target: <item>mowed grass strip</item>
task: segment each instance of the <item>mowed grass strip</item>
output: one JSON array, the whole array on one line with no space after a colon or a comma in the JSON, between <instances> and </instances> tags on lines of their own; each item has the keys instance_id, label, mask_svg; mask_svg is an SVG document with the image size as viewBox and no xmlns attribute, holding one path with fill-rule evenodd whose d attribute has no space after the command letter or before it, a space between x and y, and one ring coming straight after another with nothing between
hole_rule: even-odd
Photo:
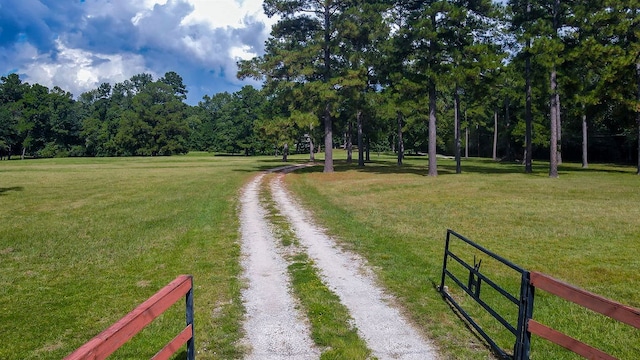
<instances>
[{"instance_id":1,"label":"mowed grass strip","mask_svg":"<svg viewBox=\"0 0 640 360\"><path fill-rule=\"evenodd\" d=\"M186 156L149 158L16 160L0 162L0 322L0 359L58 359L62 358L125 315L180 274L194 274L195 312L197 356L201 359L237 358L242 356L236 345L241 333L242 306L240 302L238 223L237 218L238 190L254 171L281 165L275 158L215 157L206 153ZM149 358L184 327L184 301L179 301L174 307L115 354L114 359Z\"/></svg>"},{"instance_id":2,"label":"mowed grass strip","mask_svg":"<svg viewBox=\"0 0 640 360\"><path fill-rule=\"evenodd\" d=\"M446 229L451 228L526 269L540 271L585 289L634 307L640 307L640 193L640 179L631 167L596 165L585 171L576 164L561 165L559 179L548 179L546 163L535 163L534 174L524 174L520 164L501 164L485 159L464 159L462 165L463 174L455 175L455 162L439 158L439 177L427 177L427 158L408 156L403 167L396 167L394 156L375 156L363 169L338 161L335 173L323 175L321 166L300 170L286 177L290 187L316 215L316 219L347 246L365 256L374 267L387 288L398 297L410 316L440 347L450 359L471 359L486 358L489 351L484 343L477 338L443 300L435 288L440 282ZM604 350L621 359L640 359L640 331L611 321L538 290L534 314L535 319ZM513 345L513 337L495 325L486 313L475 308L475 302L459 294L461 300L508 352ZM579 359L579 357L534 336L532 359ZM519 279L484 257L482 269L497 281L518 294ZM514 318L511 307L485 286L481 295L509 319ZM467 254L466 259L472 263L474 252L459 246L458 250ZM461 270L460 275L465 280L469 273Z\"/></svg>"},{"instance_id":3,"label":"mowed grass strip","mask_svg":"<svg viewBox=\"0 0 640 360\"><path fill-rule=\"evenodd\" d=\"M281 214L271 196L267 179L262 185L260 196L261 200L267 211L267 217L273 227L275 234L285 249L290 252L287 259L290 264L288 268L293 290L308 318L311 326L311 334L315 343L322 350L321 359L327 360L334 359L369 359L371 354L364 341L359 336L347 308L340 301L339 297L326 287L319 276L313 262L299 246L299 242L285 217Z\"/></svg>"}]
</instances>

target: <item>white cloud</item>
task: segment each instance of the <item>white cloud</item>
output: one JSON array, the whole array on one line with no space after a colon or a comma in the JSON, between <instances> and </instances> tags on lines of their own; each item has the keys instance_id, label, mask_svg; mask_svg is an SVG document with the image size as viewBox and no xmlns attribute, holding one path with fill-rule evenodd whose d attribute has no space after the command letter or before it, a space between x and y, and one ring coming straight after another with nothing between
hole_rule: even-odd
<instances>
[{"instance_id":1,"label":"white cloud","mask_svg":"<svg viewBox=\"0 0 640 360\"><path fill-rule=\"evenodd\" d=\"M230 48L229 53L229 54L233 59L238 60L248 60L256 56L257 54L253 52L251 52L251 48L246 45L242 45L244 46L237 46Z\"/></svg>"},{"instance_id":2,"label":"white cloud","mask_svg":"<svg viewBox=\"0 0 640 360\"><path fill-rule=\"evenodd\" d=\"M13 37L19 39L0 43L0 74L18 72L25 81L50 87L57 86L76 95L95 88L102 82L117 83L143 72L152 74L155 78L167 71L177 71L191 90L188 98L198 100L204 92L208 94L235 89L247 83L260 85L256 82L236 79L237 60L248 59L261 54L271 26L277 20L267 18L263 13L261 0L87 0L79 3L53 0L0 0L3 11L10 8L12 12L0 12L0 23L6 39ZM33 3L48 11L42 11ZM5 6L6 1L13 6Z\"/></svg>"},{"instance_id":3,"label":"white cloud","mask_svg":"<svg viewBox=\"0 0 640 360\"><path fill-rule=\"evenodd\" d=\"M235 28L240 28L245 26L245 18L250 17L266 22L269 19L264 15L262 7L262 0L217 0L213 1L209 0L187 0L194 7L194 11L183 20L183 24L188 25L198 23L207 23L213 28L224 28L228 27Z\"/></svg>"},{"instance_id":4,"label":"white cloud","mask_svg":"<svg viewBox=\"0 0 640 360\"><path fill-rule=\"evenodd\" d=\"M269 24L269 29L272 22L264 14L262 6L263 0L182 0L193 7L193 11L181 21L181 25L188 26L198 24L206 24L213 29L218 28L242 28L246 26L245 22L247 18L252 18L265 23ZM176 4L178 1L174 0L144 0L138 4L139 10L132 19L135 24L151 13L156 5Z\"/></svg>"},{"instance_id":5,"label":"white cloud","mask_svg":"<svg viewBox=\"0 0 640 360\"><path fill-rule=\"evenodd\" d=\"M124 14L128 14L134 12L141 7L139 3L120 0L113 1L93 1L85 2L83 6L84 15L88 18L95 18L118 17Z\"/></svg>"},{"instance_id":6,"label":"white cloud","mask_svg":"<svg viewBox=\"0 0 640 360\"><path fill-rule=\"evenodd\" d=\"M157 4L158 5L163 5L167 3L167 0L143 0L142 3L146 8L151 9Z\"/></svg>"},{"instance_id":7,"label":"white cloud","mask_svg":"<svg viewBox=\"0 0 640 360\"><path fill-rule=\"evenodd\" d=\"M76 49L67 48L59 39L56 43L58 54L54 62L48 54L34 54L31 48L22 53L31 55L28 64L22 69L28 76L27 81L40 84L49 87L58 86L67 91L71 92L76 96L83 92L96 88L102 82L114 83L123 81L136 74L150 71L144 67L144 60L142 56L133 54L125 54L109 55L92 53Z\"/></svg>"},{"instance_id":8,"label":"white cloud","mask_svg":"<svg viewBox=\"0 0 640 360\"><path fill-rule=\"evenodd\" d=\"M38 49L34 46L27 42L16 43L14 47L15 52L14 56L16 60L21 61L29 61L37 59L38 55Z\"/></svg>"}]
</instances>

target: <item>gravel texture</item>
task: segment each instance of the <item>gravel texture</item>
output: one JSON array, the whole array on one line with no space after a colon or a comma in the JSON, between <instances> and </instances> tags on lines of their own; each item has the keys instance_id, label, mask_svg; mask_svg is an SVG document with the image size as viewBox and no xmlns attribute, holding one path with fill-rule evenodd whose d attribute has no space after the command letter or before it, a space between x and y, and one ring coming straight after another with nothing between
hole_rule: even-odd
<instances>
[{"instance_id":1,"label":"gravel texture","mask_svg":"<svg viewBox=\"0 0 640 360\"><path fill-rule=\"evenodd\" d=\"M314 262L325 284L337 295L348 309L361 336L378 359L418 359L423 360L438 359L435 348L410 323L394 305L394 300L378 286L374 275L364 260L355 254L343 250L313 222L313 216L301 207L284 188L281 174L271 179L270 190L280 211L289 221L303 249ZM247 312L244 327L246 334L245 341L252 350L248 356L249 359L319 359L320 352L310 339L308 325L296 307L296 302L291 296L286 269L287 263L278 252L277 245L259 201L258 190L265 175L259 175L244 188L242 198L241 220L243 264L248 286L242 295ZM277 169L287 173L291 168Z\"/></svg>"},{"instance_id":2,"label":"gravel texture","mask_svg":"<svg viewBox=\"0 0 640 360\"><path fill-rule=\"evenodd\" d=\"M420 335L393 304L393 299L377 286L374 275L359 256L338 248L334 240L327 236L321 228L314 224L311 214L300 207L283 187L280 175L271 185L274 198L283 214L288 218L302 246L306 247L308 255L313 259L328 287L340 297L341 301L349 310L361 337L365 340L375 356L381 359L436 359L436 352L431 344Z\"/></svg>"},{"instance_id":3,"label":"gravel texture","mask_svg":"<svg viewBox=\"0 0 640 360\"><path fill-rule=\"evenodd\" d=\"M243 292L243 300L246 310L246 316L244 324L245 344L251 349L246 359L318 359L320 354L310 337L310 331L291 294L287 271L287 263L277 251L277 245L265 217L265 211L260 204L258 195L260 184L264 175L259 175L243 189L241 201L241 213L242 261L247 287Z\"/></svg>"}]
</instances>

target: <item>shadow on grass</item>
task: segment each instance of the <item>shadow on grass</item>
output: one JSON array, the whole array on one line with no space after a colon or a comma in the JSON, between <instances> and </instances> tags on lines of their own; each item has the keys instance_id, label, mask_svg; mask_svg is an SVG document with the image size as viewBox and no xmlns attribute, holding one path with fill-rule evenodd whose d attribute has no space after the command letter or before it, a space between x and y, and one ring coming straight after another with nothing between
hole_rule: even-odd
<instances>
[{"instance_id":1,"label":"shadow on grass","mask_svg":"<svg viewBox=\"0 0 640 360\"><path fill-rule=\"evenodd\" d=\"M284 163L280 157L276 158L270 159L263 159L257 160L255 165L250 168L241 168L235 169L232 171L241 172L247 172L266 171L283 166L292 165L297 165L306 164L309 162L306 160L293 159Z\"/></svg>"},{"instance_id":2,"label":"shadow on grass","mask_svg":"<svg viewBox=\"0 0 640 360\"><path fill-rule=\"evenodd\" d=\"M428 176L428 157L408 157L403 165L398 166L395 160L389 159L373 160L366 162L364 167L359 167L356 160L349 164L344 160L334 160L334 172L358 171L363 173L384 174L411 174L419 176ZM518 162L498 162L491 159L483 159L474 158L470 159L463 159L461 166L461 174L525 174L524 165ZM578 164L567 164L559 166L559 176L575 173L591 174L602 174L606 173L636 175L636 170L632 167L624 165L604 164L596 164L589 168L583 168ZM453 159L438 159L438 176L456 175L456 166ZM549 164L544 162L533 162L532 167L532 173L527 175L547 177L549 170ZM323 161L317 161L316 166L297 169L296 173L317 173L323 171ZM297 163L305 163L301 161Z\"/></svg>"},{"instance_id":3,"label":"shadow on grass","mask_svg":"<svg viewBox=\"0 0 640 360\"><path fill-rule=\"evenodd\" d=\"M357 166L357 162L348 163L344 160L334 160L334 172L358 171L363 173L384 174L411 174L419 176L428 176L428 160L425 158L410 158L402 165L398 166L395 161L385 160L373 160L366 162L364 167ZM524 167L519 164L510 163L506 164L483 160L478 160L474 159L471 163L462 164L462 173L489 174L499 174L520 173L524 173ZM456 175L456 165L450 161L444 164L438 164L438 175ZM323 171L323 162L317 162L315 166L298 169L295 173L315 173ZM542 165L533 168L535 173L539 173L545 170Z\"/></svg>"},{"instance_id":4,"label":"shadow on grass","mask_svg":"<svg viewBox=\"0 0 640 360\"><path fill-rule=\"evenodd\" d=\"M0 196L2 196L6 195L6 193L13 191L23 191L24 189L24 188L20 186L18 187L0 187Z\"/></svg>"},{"instance_id":5,"label":"shadow on grass","mask_svg":"<svg viewBox=\"0 0 640 360\"><path fill-rule=\"evenodd\" d=\"M411 174L419 176L428 176L428 156L407 155L403 165L397 165L396 158L384 155L377 159L368 160L363 167L358 166L356 158L350 163L343 159L334 159L334 172L356 171L375 174ZM461 174L525 174L525 166L520 162L495 161L487 158L470 158L461 160ZM580 164L570 163L558 166L560 176L572 173L589 173L636 174L635 169L627 165L611 164L594 164L589 168L582 168ZM283 162L279 155L270 159L260 159L251 168L237 169L235 171L245 172L266 171L286 165L309 164L308 159L290 158L288 162ZM456 166L454 158L438 158L438 176L456 175ZM549 162L539 161L534 161L532 165L532 171L531 176L548 176ZM323 160L321 159L311 165L296 170L296 173L314 173L323 172Z\"/></svg>"},{"instance_id":6,"label":"shadow on grass","mask_svg":"<svg viewBox=\"0 0 640 360\"><path fill-rule=\"evenodd\" d=\"M178 352L177 352L173 355L172 355L170 359L172 360L176 360L181 359L179 360L186 359L187 357L187 352L186 350L182 350Z\"/></svg>"},{"instance_id":7,"label":"shadow on grass","mask_svg":"<svg viewBox=\"0 0 640 360\"><path fill-rule=\"evenodd\" d=\"M569 167L560 165L558 169L560 174L565 173L575 172L592 173L603 173L626 174L636 174L636 170L631 165L609 164L596 164L593 166L588 168L576 167Z\"/></svg>"}]
</instances>

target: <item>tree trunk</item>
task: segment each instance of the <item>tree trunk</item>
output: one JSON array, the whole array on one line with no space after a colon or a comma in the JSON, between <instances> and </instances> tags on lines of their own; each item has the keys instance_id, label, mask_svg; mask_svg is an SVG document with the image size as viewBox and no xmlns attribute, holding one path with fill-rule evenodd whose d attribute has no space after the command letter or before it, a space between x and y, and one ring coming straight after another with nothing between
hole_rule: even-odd
<instances>
[{"instance_id":1,"label":"tree trunk","mask_svg":"<svg viewBox=\"0 0 640 360\"><path fill-rule=\"evenodd\" d=\"M557 89L557 75L555 66L553 66L550 76L550 89L551 93L550 98L550 122L551 120L550 129L551 133L550 140L550 160L549 177L554 178L558 178L557 137Z\"/></svg>"},{"instance_id":2,"label":"tree trunk","mask_svg":"<svg viewBox=\"0 0 640 360\"><path fill-rule=\"evenodd\" d=\"M532 173L532 103L531 66L531 40L527 38L526 45L525 76L526 81L525 88L526 99L525 108L525 152L524 157L525 173ZM527 2L526 15L528 19L531 11L531 6L530 2Z\"/></svg>"},{"instance_id":3,"label":"tree trunk","mask_svg":"<svg viewBox=\"0 0 640 360\"><path fill-rule=\"evenodd\" d=\"M510 100L508 96L505 100L505 120L507 131L507 152L506 150L507 156L507 160L512 161L513 159L510 138L511 140L510 118L510 112L509 110Z\"/></svg>"},{"instance_id":4,"label":"tree trunk","mask_svg":"<svg viewBox=\"0 0 640 360\"><path fill-rule=\"evenodd\" d=\"M481 140L479 128L479 124L476 124L476 128L477 144L477 157L481 157Z\"/></svg>"},{"instance_id":5,"label":"tree trunk","mask_svg":"<svg viewBox=\"0 0 640 360\"><path fill-rule=\"evenodd\" d=\"M638 138L638 163L637 174L640 175L640 61L636 65L636 75L637 87L636 102L637 100L636 109L636 119Z\"/></svg>"},{"instance_id":6,"label":"tree trunk","mask_svg":"<svg viewBox=\"0 0 640 360\"><path fill-rule=\"evenodd\" d=\"M309 127L310 128L308 138L310 154L310 160L311 162L315 162L315 158L314 147L313 139L311 134L312 128L311 124Z\"/></svg>"},{"instance_id":7,"label":"tree trunk","mask_svg":"<svg viewBox=\"0 0 640 360\"><path fill-rule=\"evenodd\" d=\"M282 158L284 162L287 162L288 160L288 156L289 150L288 143L286 143L283 145L283 149Z\"/></svg>"},{"instance_id":8,"label":"tree trunk","mask_svg":"<svg viewBox=\"0 0 640 360\"><path fill-rule=\"evenodd\" d=\"M329 108L329 104L326 104L324 117L325 129L325 150L324 173L330 173L334 171L332 149L333 151L332 136L332 120Z\"/></svg>"},{"instance_id":9,"label":"tree trunk","mask_svg":"<svg viewBox=\"0 0 640 360\"><path fill-rule=\"evenodd\" d=\"M364 154L363 133L362 111L358 110L357 113L357 133L358 155L358 166L363 168L364 164Z\"/></svg>"},{"instance_id":10,"label":"tree trunk","mask_svg":"<svg viewBox=\"0 0 640 360\"><path fill-rule=\"evenodd\" d=\"M333 157L332 124L332 118L330 110L330 105L327 101L325 105L324 114L325 136L325 152L324 173L330 173L334 171ZM328 1L324 7L324 42L323 44L324 66L323 82L328 83L329 81L331 69L330 67L331 59L330 49L331 31L330 27L331 23L331 13Z\"/></svg>"},{"instance_id":11,"label":"tree trunk","mask_svg":"<svg viewBox=\"0 0 640 360\"><path fill-rule=\"evenodd\" d=\"M435 69L437 49L436 48L436 41L429 41L429 55L431 60L429 62L429 70L433 73L428 77L429 113L428 136L428 176L438 176L437 165L437 153L436 114L436 82L434 73ZM436 14L432 13L430 16L431 25L433 29L437 28Z\"/></svg>"},{"instance_id":12,"label":"tree trunk","mask_svg":"<svg viewBox=\"0 0 640 360\"><path fill-rule=\"evenodd\" d=\"M582 168L588 168L588 134L587 117L585 104L583 102L582 107Z\"/></svg>"},{"instance_id":13,"label":"tree trunk","mask_svg":"<svg viewBox=\"0 0 640 360\"><path fill-rule=\"evenodd\" d=\"M435 83L433 79L431 79L429 85L429 122L428 133L429 131L428 155L429 159L428 160L428 176L438 176L437 168L437 164L436 153L437 147L436 140L437 142L436 129L436 87Z\"/></svg>"},{"instance_id":14,"label":"tree trunk","mask_svg":"<svg viewBox=\"0 0 640 360\"><path fill-rule=\"evenodd\" d=\"M456 175L461 173L460 145L461 147L460 140L460 118L459 114L460 100L458 90L458 86L456 85L454 97L454 126L455 148L456 170Z\"/></svg>"},{"instance_id":15,"label":"tree trunk","mask_svg":"<svg viewBox=\"0 0 640 360\"><path fill-rule=\"evenodd\" d=\"M558 92L556 90L556 103L557 111L556 109L557 117L557 161L558 165L562 165L562 132L561 111L560 96Z\"/></svg>"},{"instance_id":16,"label":"tree trunk","mask_svg":"<svg viewBox=\"0 0 640 360\"><path fill-rule=\"evenodd\" d=\"M555 86L552 93L555 97L554 101L555 103L555 121L556 129L555 127L556 141L555 145L556 147L556 166L562 163L561 150L561 121L560 100L560 96L557 90L557 75L555 63L554 63L553 67ZM553 15L553 35L554 39L558 39L558 32L560 28L560 0L554 0Z\"/></svg>"},{"instance_id":17,"label":"tree trunk","mask_svg":"<svg viewBox=\"0 0 640 360\"><path fill-rule=\"evenodd\" d=\"M366 138L366 146L365 157L365 161L368 162L370 161L370 140L368 136Z\"/></svg>"},{"instance_id":18,"label":"tree trunk","mask_svg":"<svg viewBox=\"0 0 640 360\"><path fill-rule=\"evenodd\" d=\"M494 128L493 145L493 149L492 156L494 161L497 161L497 153L498 133L498 113L496 108L494 111Z\"/></svg>"},{"instance_id":19,"label":"tree trunk","mask_svg":"<svg viewBox=\"0 0 640 360\"><path fill-rule=\"evenodd\" d=\"M403 134L402 130L403 124L403 119L402 115L398 110L397 115L397 137L398 144L397 161L397 165L400 166L403 164L404 152Z\"/></svg>"},{"instance_id":20,"label":"tree trunk","mask_svg":"<svg viewBox=\"0 0 640 360\"><path fill-rule=\"evenodd\" d=\"M469 157L469 127L467 123L467 126L465 130L465 159L468 159Z\"/></svg>"},{"instance_id":21,"label":"tree trunk","mask_svg":"<svg viewBox=\"0 0 640 360\"><path fill-rule=\"evenodd\" d=\"M353 146L352 135L352 122L348 120L348 128L346 136L347 159L347 163L350 164L352 163L353 152L352 151Z\"/></svg>"}]
</instances>

